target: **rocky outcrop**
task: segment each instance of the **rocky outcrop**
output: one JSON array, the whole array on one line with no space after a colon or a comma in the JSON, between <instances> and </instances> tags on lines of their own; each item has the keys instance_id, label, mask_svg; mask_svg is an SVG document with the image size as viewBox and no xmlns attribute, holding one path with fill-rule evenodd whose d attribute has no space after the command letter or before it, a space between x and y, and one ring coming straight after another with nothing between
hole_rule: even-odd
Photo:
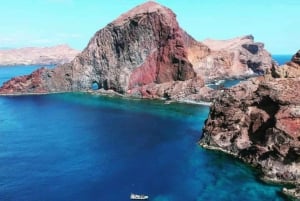
<instances>
[{"instance_id":1,"label":"rocky outcrop","mask_svg":"<svg viewBox=\"0 0 300 201\"><path fill-rule=\"evenodd\" d=\"M41 85L36 88L38 92L42 88L49 92L66 91L85 91L90 89L93 83L97 83L99 87L108 90L113 90L119 93L124 94L131 89L152 83L160 84L167 82L188 80L196 77L192 64L187 60L186 46L197 42L183 31L177 23L175 15L171 10L153 2L148 2L133 9L120 17L96 33L82 53L75 58L71 63L60 66L52 70L42 70L40 79ZM16 80L7 83L0 89L1 93L7 93L7 88L13 89ZM13 93L28 93L27 85L19 84L24 86L23 90L11 91Z\"/></svg>"},{"instance_id":2,"label":"rocky outcrop","mask_svg":"<svg viewBox=\"0 0 300 201\"><path fill-rule=\"evenodd\" d=\"M31 47L16 49L12 49L0 50L0 65L4 66L11 65L55 65L60 64L67 63L74 59L77 54L80 52L76 50L71 48L67 45L57 45L59 46L49 47L40 48L36 47Z\"/></svg>"},{"instance_id":3,"label":"rocky outcrop","mask_svg":"<svg viewBox=\"0 0 300 201\"><path fill-rule=\"evenodd\" d=\"M209 47L211 51L211 54L205 58L199 59L193 62L195 71L199 74L203 75L207 81L219 79L234 78L252 76L255 74L263 74L274 65L272 61L271 55L264 49L264 43L254 42L254 38L251 34L247 36L239 37L233 39L227 40L216 40L208 39L202 42Z\"/></svg>"},{"instance_id":4,"label":"rocky outcrop","mask_svg":"<svg viewBox=\"0 0 300 201\"><path fill-rule=\"evenodd\" d=\"M122 95L150 98L162 98L180 100L186 98L196 100L201 98L205 99L207 94L212 94L211 90L204 87L204 83L214 79L241 76L253 71L248 69L257 69L257 72L262 72L267 68L271 68L271 59L265 62L270 56L263 48L262 44L253 42L253 37L249 36L229 41L220 41L224 48L217 49L206 41L207 45L197 41L179 27L175 14L169 9L152 1L148 1L124 14L95 34L86 47L73 61L50 70L44 69L34 73L39 84L33 87L30 80L33 74L21 79L15 78L5 83L0 90L0 94L15 94L49 92L84 91L90 90L92 85L97 85L101 94L105 90L112 90ZM253 68L253 62L260 63Z\"/></svg>"},{"instance_id":5,"label":"rocky outcrop","mask_svg":"<svg viewBox=\"0 0 300 201\"><path fill-rule=\"evenodd\" d=\"M300 50L293 56L292 61L294 63L300 65Z\"/></svg>"},{"instance_id":6,"label":"rocky outcrop","mask_svg":"<svg viewBox=\"0 0 300 201\"><path fill-rule=\"evenodd\" d=\"M279 68L274 67L270 70L272 70L272 76L278 78L296 78L300 77L300 51L298 51L293 57L291 61L286 64L283 65Z\"/></svg>"},{"instance_id":7,"label":"rocky outcrop","mask_svg":"<svg viewBox=\"0 0 300 201\"><path fill-rule=\"evenodd\" d=\"M300 72L300 66L298 61L299 55L299 51L293 58L293 60L280 68L273 67L272 72L264 76L250 79L231 89L225 89L219 98L217 98L211 108L210 114L205 126L200 144L207 148L220 150L238 157L244 161L260 168L263 173L263 179L269 181L296 185L300 185L300 93L299 89L300 85L300 77L298 76ZM299 194L299 190L291 190L285 189L285 192L298 192L298 199L300 199Z\"/></svg>"}]
</instances>

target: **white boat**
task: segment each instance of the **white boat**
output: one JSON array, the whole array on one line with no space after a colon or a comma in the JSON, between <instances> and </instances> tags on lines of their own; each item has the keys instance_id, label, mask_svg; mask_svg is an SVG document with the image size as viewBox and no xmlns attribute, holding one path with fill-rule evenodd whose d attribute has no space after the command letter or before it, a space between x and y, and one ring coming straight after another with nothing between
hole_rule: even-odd
<instances>
[{"instance_id":1,"label":"white boat","mask_svg":"<svg viewBox=\"0 0 300 201\"><path fill-rule=\"evenodd\" d=\"M131 193L130 198L132 200L148 200L149 198L149 196L145 195L140 195Z\"/></svg>"}]
</instances>

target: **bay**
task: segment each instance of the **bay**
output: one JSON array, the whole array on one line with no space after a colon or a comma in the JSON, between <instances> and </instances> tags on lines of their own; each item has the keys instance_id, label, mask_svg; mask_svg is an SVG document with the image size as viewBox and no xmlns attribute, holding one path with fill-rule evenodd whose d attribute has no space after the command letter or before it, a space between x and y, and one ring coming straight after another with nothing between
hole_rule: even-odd
<instances>
[{"instance_id":1,"label":"bay","mask_svg":"<svg viewBox=\"0 0 300 201\"><path fill-rule=\"evenodd\" d=\"M159 101L133 100L96 96L80 93L59 94L34 96L0 97L0 200L21 201L50 201L54 200L63 201L71 200L94 201L118 201L129 200L130 193L143 193L150 196L150 200L159 201L244 200L254 201L273 200L279 201L283 200L279 193L280 187L263 184L258 180L254 171L246 165L224 154L203 149L196 144L202 135L201 131L210 109L206 106L183 104L165 104ZM13 67L13 70L21 68Z\"/></svg>"}]
</instances>

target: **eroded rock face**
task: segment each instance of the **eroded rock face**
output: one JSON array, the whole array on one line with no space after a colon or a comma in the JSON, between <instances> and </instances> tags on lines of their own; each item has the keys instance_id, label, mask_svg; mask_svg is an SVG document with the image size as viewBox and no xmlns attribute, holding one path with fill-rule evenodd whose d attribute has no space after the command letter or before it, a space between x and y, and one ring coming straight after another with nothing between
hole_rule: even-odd
<instances>
[{"instance_id":1,"label":"eroded rock face","mask_svg":"<svg viewBox=\"0 0 300 201\"><path fill-rule=\"evenodd\" d=\"M264 179L270 181L300 185L300 179L300 93L299 89L300 85L300 77L295 77L295 72L300 73L299 64L293 61L278 69L273 69L272 74L268 74L262 77L254 78L250 79L231 89L224 90L223 94L215 100L204 128L202 137L200 144L207 148L220 150L231 154L255 166L260 167L264 174ZM274 72L280 72L284 70L285 74ZM271 76L276 74L275 78ZM293 58L298 57L296 54Z\"/></svg>"},{"instance_id":2,"label":"eroded rock face","mask_svg":"<svg viewBox=\"0 0 300 201\"><path fill-rule=\"evenodd\" d=\"M130 96L165 98L174 100L189 98L196 100L200 98L209 99L204 96L214 94L209 89L204 87L204 83L219 78L228 78L246 75L253 73L252 68L256 72L263 72L265 68L271 68L272 62L269 55L263 48L262 44L253 42L253 37L248 36L227 41L206 41L207 45L197 41L179 27L175 14L171 10L152 1L148 1L124 14L94 35L85 49L70 63L58 66L54 69L49 70L45 69L41 70L21 79L15 78L5 83L0 90L0 94L10 94L43 93L75 91L89 91L93 85L98 85L99 93L104 90L112 90L118 93ZM31 87L32 77L39 81L38 85Z\"/></svg>"},{"instance_id":3,"label":"eroded rock face","mask_svg":"<svg viewBox=\"0 0 300 201\"><path fill-rule=\"evenodd\" d=\"M264 43L254 42L254 38L251 34L247 36L239 37L228 40L216 40L208 39L202 42L206 45L211 49L211 54L205 58L199 59L193 62L195 71L199 74L204 75L204 78L208 81L212 80L229 78L238 77L250 76L254 74L263 74L274 65L272 61L271 55L264 49Z\"/></svg>"},{"instance_id":4,"label":"eroded rock face","mask_svg":"<svg viewBox=\"0 0 300 201\"><path fill-rule=\"evenodd\" d=\"M96 33L83 52L79 55L69 64L60 66L53 70L44 71L45 76L40 77L41 84L45 90L52 91L77 91L90 90L92 83L97 83L99 88L110 89L123 94L133 88L152 83L158 84L173 81L182 81L194 78L196 75L191 64L187 58L186 47L194 43L198 45L196 41L185 33L178 25L175 15L171 10L153 2L147 2L124 14L101 30ZM16 80L5 84L5 88L13 88ZM13 92L20 92L25 93L29 91L25 86L23 90L19 89ZM7 91L2 88L1 92ZM58 85L56 80L60 80Z\"/></svg>"}]
</instances>

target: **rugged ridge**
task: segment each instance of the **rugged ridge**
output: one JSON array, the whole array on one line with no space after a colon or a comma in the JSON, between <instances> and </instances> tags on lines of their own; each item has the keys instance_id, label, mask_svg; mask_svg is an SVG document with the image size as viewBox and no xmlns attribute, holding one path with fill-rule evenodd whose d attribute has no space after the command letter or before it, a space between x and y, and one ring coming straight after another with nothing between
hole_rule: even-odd
<instances>
[{"instance_id":1,"label":"rugged ridge","mask_svg":"<svg viewBox=\"0 0 300 201\"><path fill-rule=\"evenodd\" d=\"M7 65L55 65L60 64L67 63L74 59L77 54L80 52L76 50L71 48L67 45L57 45L59 46L47 47L41 47L43 48L35 47L29 47L17 49L12 49L0 50L0 65L6 66Z\"/></svg>"},{"instance_id":2,"label":"rugged ridge","mask_svg":"<svg viewBox=\"0 0 300 201\"><path fill-rule=\"evenodd\" d=\"M235 77L239 77L250 76L254 74L263 74L272 67L272 59L270 55L264 48L264 44L259 42L255 42L253 35L249 35L226 40L217 40L207 39L202 42L209 47L211 51L211 54L205 58L195 62L195 66L196 72L205 75L207 80L216 79L223 79Z\"/></svg>"},{"instance_id":3,"label":"rugged ridge","mask_svg":"<svg viewBox=\"0 0 300 201\"><path fill-rule=\"evenodd\" d=\"M251 67L254 61L258 63L255 68L259 72L264 72L266 68L271 68L272 64L271 58L261 44L254 43L253 37L248 36L229 41L220 41L219 44L227 44L226 48L216 50L203 43L197 41L179 27L175 14L170 9L151 1L149 1L134 8L121 16L96 33L89 42L86 48L70 63L58 66L54 69L41 69L31 75L19 78L14 78L3 85L0 89L0 94L50 93L55 92L82 91L89 91L92 85L98 85L99 93L105 91L114 91L120 94L148 98L163 98L177 100L188 99L199 100L212 93L210 89L205 87L205 83L219 78L226 78L249 75L253 73ZM241 62L243 57L247 58Z\"/></svg>"},{"instance_id":4,"label":"rugged ridge","mask_svg":"<svg viewBox=\"0 0 300 201\"><path fill-rule=\"evenodd\" d=\"M271 72L263 76L250 79L231 89L224 90L220 97L216 99L211 108L210 113L203 130L203 136L199 143L206 148L220 150L235 156L261 169L263 173L263 179L267 181L276 182L298 186L298 188L290 190L285 187L284 192L300 200L300 94L299 90L300 84L300 63L299 61L300 51L293 57L292 61L278 68L274 66Z\"/></svg>"}]
</instances>

